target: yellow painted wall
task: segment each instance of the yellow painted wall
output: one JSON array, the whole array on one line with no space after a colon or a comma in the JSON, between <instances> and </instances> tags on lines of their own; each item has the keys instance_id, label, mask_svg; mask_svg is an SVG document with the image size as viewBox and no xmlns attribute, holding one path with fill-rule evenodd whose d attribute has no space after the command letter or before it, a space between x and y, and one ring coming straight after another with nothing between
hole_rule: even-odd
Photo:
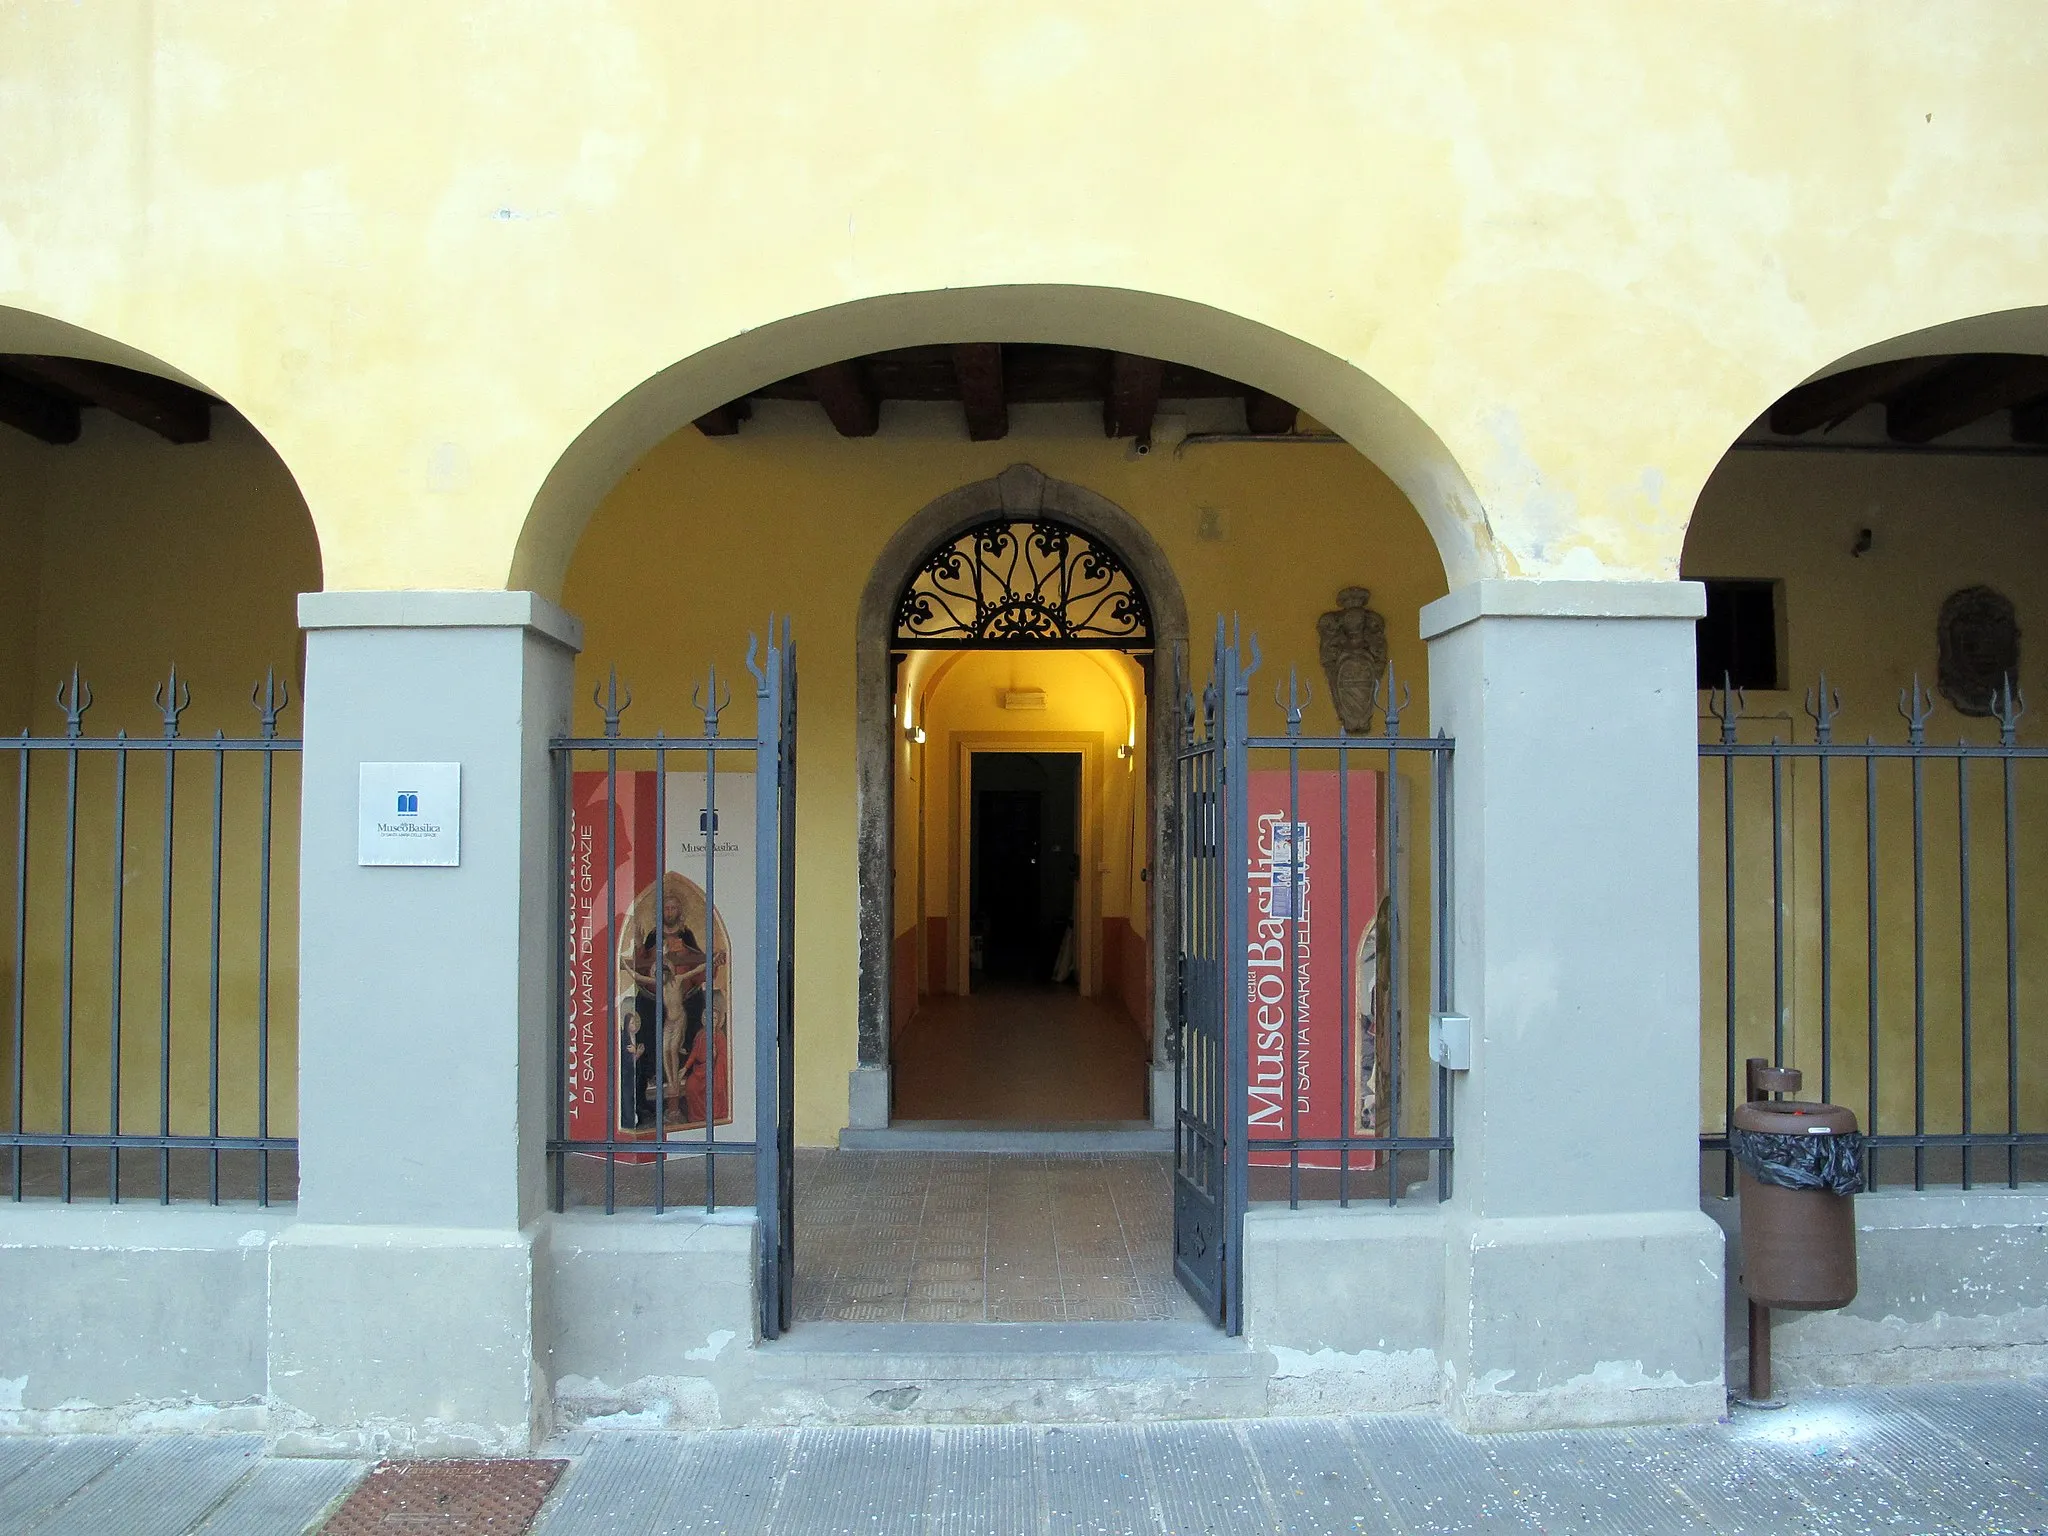
<instances>
[{"instance_id":1,"label":"yellow painted wall","mask_svg":"<svg viewBox=\"0 0 2048 1536\"><path fill-rule=\"evenodd\" d=\"M1987 582L2016 603L2022 635L2020 686L2028 698L2048 702L2040 638L2048 635L2048 463L2036 460L1740 453L1731 453L1710 483L1686 550L1686 575L1782 578L1789 690L1751 693L1741 740L1814 739L1805 706L1822 670L1843 699L1836 740L1905 741L1898 700L1916 675L1930 692L1936 680L1936 616L1943 597L1959 587ZM1928 765L1925 780L1928 1128L1959 1130L1962 1032L1958 786L1953 766ZM1910 769L1896 761L1880 770L1878 816L1880 1130L1912 1129L1913 929ZM1973 1066L1978 1129L2004 1130L2007 1107L2003 787L1996 764L1979 763L1970 770ZM1867 1116L1868 1010L1864 780L1858 765L1834 768L1830 785L1834 936L1833 1027L1837 1041L1835 1097ZM1818 771L1804 763L1787 769L1780 790L1784 848L1787 1061L1808 1071L1807 1092L1819 1095L1822 1016ZM2022 1121L2029 1130L2048 1124L2048 1032L2038 1024L2048 995L2048 912L2029 899L2048 881L2048 762L2016 766ZM1738 771L1738 1055L1769 1054L1773 1009L1769 768L1754 761ZM1723 793L1717 766L1702 780L1704 1043L1703 1124L1720 1125L1726 1018ZM1996 723L1963 716L1940 700L1926 730L1930 741L1996 741ZM2022 742L2043 739L2038 715L2021 722ZM1702 699L1702 739L1720 734ZM1850 552L1863 528L1873 535L1868 554Z\"/></svg>"},{"instance_id":2,"label":"yellow painted wall","mask_svg":"<svg viewBox=\"0 0 2048 1536\"><path fill-rule=\"evenodd\" d=\"M52 449L15 432L0 429L0 731L12 736L27 727L34 690L35 624L46 474ZM11 755L0 758L0 849L7 854L6 870L12 871L19 800L18 761ZM0 933L11 939L15 923L15 892L13 879L0 880ZM0 943L0 998L12 999L16 966L12 942ZM11 1050L0 1068L0 1085L11 1094L13 1072Z\"/></svg>"},{"instance_id":3,"label":"yellow painted wall","mask_svg":"<svg viewBox=\"0 0 2048 1536\"><path fill-rule=\"evenodd\" d=\"M399 0L247 7L176 0L104 0L0 9L0 350L133 350L216 388L260 425L304 486L336 587L557 586L586 515L648 447L693 415L766 380L874 346L945 340L1088 341L1217 367L1294 399L1380 461L1428 518L1454 573L1670 577L1700 488L1737 431L1803 376L1905 332L2048 304L2040 198L2048 108L2039 86L2047 43L2034 0L1646 6L1637 0L1129 4L1074 0L970 8L907 0L789 9L694 0ZM1996 343L2044 349L2039 313L1992 326Z\"/></svg>"},{"instance_id":4,"label":"yellow painted wall","mask_svg":"<svg viewBox=\"0 0 2048 1536\"><path fill-rule=\"evenodd\" d=\"M846 1119L846 1073L854 1066L857 969L854 766L855 623L861 590L888 536L932 499L1021 460L1107 496L1143 523L1169 559L1187 595L1198 676L1205 676L1216 614L1235 611L1261 637L1266 661L1253 702L1268 729L1280 728L1267 686L1295 663L1314 686L1308 729L1335 730L1317 663L1315 621L1346 583L1368 584L1388 621L1396 669L1415 685L1411 721L1427 721L1418 608L1446 590L1444 573L1417 514L1377 468L1341 446L1220 445L1138 457L1101 435L1099 414L1082 406L1015 409L1009 439L980 445L966 441L956 408L888 408L882 435L861 441L838 438L811 407L766 404L738 437L710 440L689 429L671 436L628 473L592 520L568 577L566 603L587 625L578 674L578 728L594 733L601 722L589 695L614 663L635 691L629 729L690 731L690 689L708 661L739 677L747 632L774 610L794 613L800 666L798 886L798 1134L808 1145L829 1142ZM1222 538L1202 539L1203 508L1215 509ZM739 731L752 719L743 699L730 718Z\"/></svg>"},{"instance_id":5,"label":"yellow painted wall","mask_svg":"<svg viewBox=\"0 0 2048 1536\"><path fill-rule=\"evenodd\" d=\"M28 446L41 475L38 505L4 504L8 602L2 687L27 704L27 724L41 737L65 732L54 690L75 664L93 692L87 734L160 738L164 727L151 695L175 661L191 692L180 730L186 738L259 733L250 689L273 666L293 697L279 733L299 734L297 592L318 588L322 574L312 528L289 473L252 428L229 411L216 411L213 441L176 447L104 412L88 412L81 441L64 447ZM172 1004L173 1130L205 1130L210 1019L213 755L181 756L176 794ZM153 755L131 760L124 845L123 1113L128 1129L156 1129L164 820L163 757ZM80 759L73 1020L75 1129L105 1129L111 1019L115 769L110 755L86 755ZM230 756L223 781L221 972L222 1121L228 1134L254 1133L261 771L258 757ZM31 1128L54 1129L59 1109L67 787L62 755L37 754L32 782L25 1095ZM289 757L278 760L274 797L270 975L272 1132L291 1135L296 1117L298 771ZM13 796L18 759L10 753L4 764L10 814L0 834L10 897L15 863ZM13 925L6 929L10 1055Z\"/></svg>"}]
</instances>

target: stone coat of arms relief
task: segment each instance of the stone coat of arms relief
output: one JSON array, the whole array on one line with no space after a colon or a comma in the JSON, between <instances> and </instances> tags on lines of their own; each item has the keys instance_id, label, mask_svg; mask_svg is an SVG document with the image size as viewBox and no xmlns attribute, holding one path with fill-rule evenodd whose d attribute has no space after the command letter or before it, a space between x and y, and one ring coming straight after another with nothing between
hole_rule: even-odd
<instances>
[{"instance_id":1,"label":"stone coat of arms relief","mask_svg":"<svg viewBox=\"0 0 2048 1536\"><path fill-rule=\"evenodd\" d=\"M1318 617L1319 655L1342 730L1348 735L1366 735L1371 732L1378 683L1384 678L1389 660L1385 618L1370 607L1370 589L1352 585L1337 593L1338 608Z\"/></svg>"}]
</instances>

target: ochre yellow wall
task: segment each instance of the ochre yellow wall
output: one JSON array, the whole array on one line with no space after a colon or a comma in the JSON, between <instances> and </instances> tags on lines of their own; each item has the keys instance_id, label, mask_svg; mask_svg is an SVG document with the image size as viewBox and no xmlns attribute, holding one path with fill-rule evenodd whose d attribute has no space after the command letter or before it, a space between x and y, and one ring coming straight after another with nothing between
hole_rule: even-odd
<instances>
[{"instance_id":1,"label":"ochre yellow wall","mask_svg":"<svg viewBox=\"0 0 2048 1536\"><path fill-rule=\"evenodd\" d=\"M1697 494L1728 442L1780 392L1841 357L1909 331L2048 303L2039 198L2048 112L2036 0L1650 6L1631 0L1137 4L1074 0L976 8L907 0L803 8L666 0L478 6L470 0L233 6L177 0L102 0L0 10L0 350L132 350L215 388L256 420L301 481L336 587L556 586L585 514L667 430L748 387L846 354L917 341L1048 340L1121 347L1215 367L1288 396L1374 455L1428 516L1454 573L1670 577ZM2042 351L2040 316L2018 318L1996 339ZM638 384L675 371L570 447Z\"/></svg>"},{"instance_id":2,"label":"ochre yellow wall","mask_svg":"<svg viewBox=\"0 0 2048 1536\"><path fill-rule=\"evenodd\" d=\"M2048 463L2035 459L1731 453L1710 483L1685 551L1685 575L1782 578L1789 690L1750 692L1741 740L1814 739L1806 706L1821 671L1842 698L1836 740L1904 742L1899 700L1916 676L1930 693L1936 681L1936 616L1943 598L1959 587L1986 582L2015 602L2022 634L2020 688L2031 699L2048 700L2040 646L2048 624ZM1924 788L1928 1128L1959 1130L1962 1032L1958 788L1953 765L1929 764ZM1913 1128L1913 913L1910 768L1894 761L1879 770L1880 1130ZM1970 771L1972 1039L1977 1129L2004 1130L2007 1076L2003 801L1998 765L1978 762ZM1867 1115L1868 1014L1864 776L1859 764L1835 767L1830 785L1834 937L1835 1098ZM1818 772L1807 763L1788 766L1780 788L1784 849L1787 1061L1808 1071L1807 1091L1819 1095L1822 1017ZM2048 1034L2038 1024L2048 993L2048 914L2033 897L2048 880L2048 763L2020 763L2015 768L2022 1119L2033 1130L2048 1122ZM1770 779L1767 765L1752 761L1738 770L1738 1056L1770 1053L1773 1008ZM1723 788L1716 764L1702 778L1703 1124L1720 1126L1726 1021ZM1963 716L1938 698L1927 739L1996 741L1997 723ZM1702 739L1720 735L1702 694ZM2037 717L2021 722L2022 742L2040 741ZM1850 553L1863 528L1873 535L1868 554Z\"/></svg>"},{"instance_id":3,"label":"ochre yellow wall","mask_svg":"<svg viewBox=\"0 0 2048 1536\"><path fill-rule=\"evenodd\" d=\"M36 679L34 668L37 585L48 457L52 450L20 434L0 428L0 733L17 735L28 723ZM9 855L6 867L11 875L19 801L18 762L11 755L0 759L0 847ZM15 925L15 890L12 878L0 882L0 933L11 939ZM10 941L0 944L0 995L12 999L15 973L14 947ZM11 1050L0 1067L0 1085L11 1094L13 1071Z\"/></svg>"},{"instance_id":4,"label":"ochre yellow wall","mask_svg":"<svg viewBox=\"0 0 2048 1536\"><path fill-rule=\"evenodd\" d=\"M627 474L591 521L566 584L565 601L587 626L577 694L579 728L595 734L601 721L589 695L614 663L634 689L628 729L694 731L690 692L708 662L741 679L746 634L774 611L793 614L800 666L797 940L798 1134L809 1145L831 1141L846 1118L846 1074L855 1063L856 946L854 626L861 590L888 536L932 499L1022 460L1104 495L1141 521L1164 552L1186 593L1196 681L1206 677L1216 615L1235 612L1261 638L1265 659L1252 702L1266 729L1280 729L1269 686L1297 664L1313 689L1307 729L1334 731L1317 659L1315 622L1344 584L1368 584L1387 619L1396 670L1415 685L1410 720L1418 731L1428 715L1417 610L1447 589L1443 570L1415 510L1375 467L1345 446L1218 445L1138 457L1101 435L1099 414L1083 407L1016 409L1010 438L980 445L966 441L955 408L891 409L877 438L839 439L810 407L766 405L738 437L710 440L690 429L672 435ZM1204 507L1216 509L1223 538L1200 538ZM748 730L752 714L742 689L731 728Z\"/></svg>"},{"instance_id":5,"label":"ochre yellow wall","mask_svg":"<svg viewBox=\"0 0 2048 1536\"><path fill-rule=\"evenodd\" d=\"M0 687L27 706L25 724L42 737L65 733L54 691L75 664L93 692L86 734L161 738L164 724L151 696L175 661L192 699L180 723L185 738L258 735L250 689L273 667L293 698L279 734L299 734L297 593L320 586L320 558L303 502L283 464L244 420L218 409L211 442L177 447L101 411L87 412L79 443L26 448L41 487L33 505L0 488L6 590ZM173 1130L191 1133L207 1126L214 756L186 753L177 771L173 902ZM164 819L162 755L131 759L124 845L123 1106L127 1129L156 1130ZM227 1134L254 1133L261 770L257 756L229 755L224 780L221 951L222 1123ZM73 1023L75 1129L106 1128L112 958L114 765L109 754L80 758ZM37 753L31 790L25 1099L30 1128L54 1129L59 1109L67 788L62 754ZM296 1118L298 767L281 757L274 784L270 997L272 1133L291 1134ZM0 836L10 898L16 854L13 813L18 754L0 760L9 813ZM10 908L4 942L11 1038L13 921ZM25 451L9 443L0 467Z\"/></svg>"}]
</instances>

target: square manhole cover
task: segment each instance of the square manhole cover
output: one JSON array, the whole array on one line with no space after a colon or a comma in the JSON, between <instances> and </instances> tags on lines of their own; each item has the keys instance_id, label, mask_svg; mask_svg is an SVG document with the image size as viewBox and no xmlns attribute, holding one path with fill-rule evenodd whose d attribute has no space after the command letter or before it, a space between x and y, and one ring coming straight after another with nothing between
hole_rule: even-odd
<instances>
[{"instance_id":1,"label":"square manhole cover","mask_svg":"<svg viewBox=\"0 0 2048 1536\"><path fill-rule=\"evenodd\" d=\"M378 1463L321 1528L321 1536L494 1536L520 1536L525 1533L567 1464L558 1460L427 1460Z\"/></svg>"}]
</instances>

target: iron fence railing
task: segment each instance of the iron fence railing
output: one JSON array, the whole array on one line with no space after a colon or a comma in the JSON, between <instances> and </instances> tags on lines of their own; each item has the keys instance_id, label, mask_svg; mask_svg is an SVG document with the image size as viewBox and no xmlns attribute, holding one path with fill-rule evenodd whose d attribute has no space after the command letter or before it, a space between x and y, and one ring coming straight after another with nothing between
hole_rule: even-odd
<instances>
[{"instance_id":1,"label":"iron fence railing","mask_svg":"<svg viewBox=\"0 0 2048 1536\"><path fill-rule=\"evenodd\" d=\"M12 1200L49 1195L66 1202L99 1192L115 1203L138 1192L135 1171L157 1201L295 1198L297 1139L277 1131L295 1112L295 876L299 741L277 734L289 689L272 674L253 690L258 735L185 737L181 722L193 695L174 667L155 691L159 736L87 735L92 688L75 670L57 692L65 734L0 739L16 766L0 787L13 844L8 893L6 1129L1 1133Z\"/></svg>"},{"instance_id":2,"label":"iron fence railing","mask_svg":"<svg viewBox=\"0 0 2048 1536\"><path fill-rule=\"evenodd\" d=\"M2048 1175L2048 1035L2038 1023L2040 992L2048 978L2048 748L2018 743L2022 702L2008 685L1992 707L1996 740L1929 741L1936 701L1917 682L1899 699L1905 741L1838 740L1844 701L1823 679L1804 699L1810 740L1796 740L1792 719L1749 716L1740 690L1709 696L1718 738L1701 743L1704 1020L1702 1145L1723 1192L1733 1193L1735 1165L1725 1135L1747 1056L1803 1070L1808 1094L1853 1108L1871 1141L1867 1182L1973 1186L1988 1179L2013 1187Z\"/></svg>"},{"instance_id":3,"label":"iron fence railing","mask_svg":"<svg viewBox=\"0 0 2048 1536\"><path fill-rule=\"evenodd\" d=\"M1373 694L1361 734L1311 735L1302 728L1311 688L1291 670L1284 690L1273 688L1283 733L1246 736L1248 1099L1249 1199L1348 1204L1360 1198L1394 1204L1429 1184L1439 1200L1450 1195L1452 1138L1449 1077L1427 1058L1428 1017L1453 1009L1450 952L1452 739L1402 734L1410 694L1390 669ZM1298 1022L1294 1030L1261 1029L1275 1004Z\"/></svg>"},{"instance_id":4,"label":"iron fence railing","mask_svg":"<svg viewBox=\"0 0 2048 1536\"><path fill-rule=\"evenodd\" d=\"M750 645L747 661L755 680L755 733L733 737L720 728L732 692L713 669L692 695L702 724L697 734L629 736L621 720L633 700L614 672L597 694L603 734L553 742L560 870L556 1085L550 1152L555 1209L756 1206L764 1238L764 1309L782 1318L791 1195L795 675L787 638L772 632L765 659Z\"/></svg>"}]
</instances>

